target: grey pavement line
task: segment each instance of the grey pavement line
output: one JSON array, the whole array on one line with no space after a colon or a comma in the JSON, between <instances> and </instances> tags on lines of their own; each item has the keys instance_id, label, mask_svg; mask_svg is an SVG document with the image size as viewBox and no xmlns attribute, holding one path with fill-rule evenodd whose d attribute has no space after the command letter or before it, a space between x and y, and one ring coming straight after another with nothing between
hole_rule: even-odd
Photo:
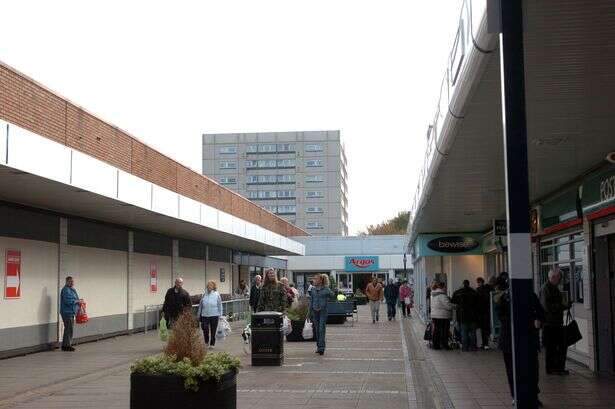
<instances>
[{"instance_id":1,"label":"grey pavement line","mask_svg":"<svg viewBox=\"0 0 615 409\"><path fill-rule=\"evenodd\" d=\"M329 338L327 338L327 342L331 343L331 341L335 342L352 343L393 343L397 344L401 343L401 340L392 341L372 340L368 341L358 340L357 341L353 340L346 340L342 339L338 340L332 340Z\"/></svg>"},{"instance_id":2,"label":"grey pavement line","mask_svg":"<svg viewBox=\"0 0 615 409\"><path fill-rule=\"evenodd\" d=\"M305 394L320 393L343 394L386 394L397 395L405 393L401 391L389 390L365 390L323 389L305 389L301 390L285 389L237 389L238 393L288 393Z\"/></svg>"},{"instance_id":3,"label":"grey pavement line","mask_svg":"<svg viewBox=\"0 0 615 409\"><path fill-rule=\"evenodd\" d=\"M15 396L6 399L0 400L0 408L5 409L11 408L21 404L30 402L50 396L58 392L66 390L73 386L95 381L99 379L114 375L127 370L130 365L126 362L113 366L96 371L98 372L79 375L70 378L64 379L54 383L24 391Z\"/></svg>"},{"instance_id":4,"label":"grey pavement line","mask_svg":"<svg viewBox=\"0 0 615 409\"><path fill-rule=\"evenodd\" d=\"M403 359L393 358L352 358L330 357L323 357L322 360L341 361L364 361L387 362L400 362L404 361ZM300 360L309 362L312 361L306 358L298 357L285 357L285 360Z\"/></svg>"},{"instance_id":5,"label":"grey pavement line","mask_svg":"<svg viewBox=\"0 0 615 409\"><path fill-rule=\"evenodd\" d=\"M422 372L422 376L418 378L417 391L423 387L433 392L430 395L433 400L432 402L435 407L439 409L455 409L453 402L451 400L447 390L444 386L443 382L433 363L428 358L427 346L419 340L423 338L416 333L416 327L411 324L409 328L409 333L414 343L416 350L420 350L423 358L415 361L416 367L420 366ZM422 383L425 385L420 385Z\"/></svg>"},{"instance_id":6,"label":"grey pavement line","mask_svg":"<svg viewBox=\"0 0 615 409\"><path fill-rule=\"evenodd\" d=\"M319 371L267 371L268 374L274 373L275 374L326 374L324 375L333 374L354 374L377 375L405 375L405 372L389 371L357 371L353 370L349 371L331 371L327 370ZM264 373L261 371L249 370L247 371L241 371L241 373Z\"/></svg>"},{"instance_id":7,"label":"grey pavement line","mask_svg":"<svg viewBox=\"0 0 615 409\"><path fill-rule=\"evenodd\" d=\"M412 401L410 391L414 389L413 380L412 374L410 366L410 359L406 342L404 329L403 320L400 320L399 323L401 335L401 340L404 359L404 367L406 387L406 392L408 396L408 409L413 409L411 403ZM418 398L417 401L418 404Z\"/></svg>"},{"instance_id":8,"label":"grey pavement line","mask_svg":"<svg viewBox=\"0 0 615 409\"><path fill-rule=\"evenodd\" d=\"M333 347L328 347L325 349L330 350L335 350L356 351L401 351L401 348L353 348ZM312 348L288 348L289 350L302 351L311 351L314 349Z\"/></svg>"}]
</instances>

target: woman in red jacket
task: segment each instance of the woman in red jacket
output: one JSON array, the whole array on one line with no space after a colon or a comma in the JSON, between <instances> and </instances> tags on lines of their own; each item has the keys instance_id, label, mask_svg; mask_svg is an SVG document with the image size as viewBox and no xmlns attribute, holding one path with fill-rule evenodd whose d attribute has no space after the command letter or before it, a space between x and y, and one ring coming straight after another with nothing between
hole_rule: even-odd
<instances>
[{"instance_id":1,"label":"woman in red jacket","mask_svg":"<svg viewBox=\"0 0 615 409\"><path fill-rule=\"evenodd\" d=\"M412 289L405 280L400 287L399 292L399 298L401 305L403 316L410 318L411 316L411 309L413 305L413 291Z\"/></svg>"}]
</instances>

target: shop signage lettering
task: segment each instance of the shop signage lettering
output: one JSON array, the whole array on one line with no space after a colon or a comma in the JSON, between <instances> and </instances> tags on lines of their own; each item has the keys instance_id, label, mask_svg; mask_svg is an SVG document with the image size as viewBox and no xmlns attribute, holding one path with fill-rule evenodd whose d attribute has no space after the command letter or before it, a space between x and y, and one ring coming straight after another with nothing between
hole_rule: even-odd
<instances>
[{"instance_id":1,"label":"shop signage lettering","mask_svg":"<svg viewBox=\"0 0 615 409\"><path fill-rule=\"evenodd\" d=\"M379 260L378 256L346 256L345 259L345 270L350 272L369 271L375 271L379 270Z\"/></svg>"},{"instance_id":2,"label":"shop signage lettering","mask_svg":"<svg viewBox=\"0 0 615 409\"><path fill-rule=\"evenodd\" d=\"M225 282L225 270L224 268L220 268L220 280L219 280L221 283Z\"/></svg>"},{"instance_id":3,"label":"shop signage lettering","mask_svg":"<svg viewBox=\"0 0 615 409\"><path fill-rule=\"evenodd\" d=\"M477 240L471 237L457 236L448 236L444 237L439 237L428 242L427 245L431 250L446 253L462 253L476 249L480 244Z\"/></svg>"},{"instance_id":4,"label":"shop signage lettering","mask_svg":"<svg viewBox=\"0 0 615 409\"><path fill-rule=\"evenodd\" d=\"M5 287L5 298L10 299L17 299L21 297L21 252L18 250L6 250Z\"/></svg>"},{"instance_id":5,"label":"shop signage lettering","mask_svg":"<svg viewBox=\"0 0 615 409\"><path fill-rule=\"evenodd\" d=\"M615 175L608 177L600 182L600 198L601 202L605 202L615 198Z\"/></svg>"},{"instance_id":6,"label":"shop signage lettering","mask_svg":"<svg viewBox=\"0 0 615 409\"><path fill-rule=\"evenodd\" d=\"M151 262L150 267L150 283L149 288L150 286L150 292L155 293L156 293L158 289L157 284L157 264Z\"/></svg>"},{"instance_id":7,"label":"shop signage lettering","mask_svg":"<svg viewBox=\"0 0 615 409\"><path fill-rule=\"evenodd\" d=\"M507 234L507 221L505 220L493 220L493 232L495 236L506 236Z\"/></svg>"}]
</instances>

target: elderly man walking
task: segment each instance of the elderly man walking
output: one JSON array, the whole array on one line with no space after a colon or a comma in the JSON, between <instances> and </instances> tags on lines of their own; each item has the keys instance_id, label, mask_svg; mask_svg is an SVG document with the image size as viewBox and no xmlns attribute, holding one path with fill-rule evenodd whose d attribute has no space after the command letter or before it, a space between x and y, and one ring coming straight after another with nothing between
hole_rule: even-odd
<instances>
[{"instance_id":1,"label":"elderly man walking","mask_svg":"<svg viewBox=\"0 0 615 409\"><path fill-rule=\"evenodd\" d=\"M75 349L72 345L74 322L80 300L77 292L74 287L74 279L69 275L65 280L65 285L62 289L60 295L60 313L63 321L64 327L62 343L61 347L62 351L75 351Z\"/></svg>"},{"instance_id":2,"label":"elderly man walking","mask_svg":"<svg viewBox=\"0 0 615 409\"><path fill-rule=\"evenodd\" d=\"M261 288L262 284L262 278L260 275L256 275L254 279L254 283L251 287L250 289L249 304L252 309L253 312L256 312L260 295Z\"/></svg>"},{"instance_id":3,"label":"elderly man walking","mask_svg":"<svg viewBox=\"0 0 615 409\"><path fill-rule=\"evenodd\" d=\"M548 276L548 280L542 287L540 291L540 301L545 311L545 321L543 331L543 344L545 348L546 370L547 374L568 375L568 371L565 368L567 348L563 322L563 313L570 308L569 302L564 301L562 293L558 287L561 280L561 275L559 270L550 270Z\"/></svg>"},{"instance_id":4,"label":"elderly man walking","mask_svg":"<svg viewBox=\"0 0 615 409\"><path fill-rule=\"evenodd\" d=\"M183 288L183 279L179 277L175 281L175 285L169 289L166 293L162 311L166 321L170 329L173 324L185 308L191 308L191 302L189 293Z\"/></svg>"}]
</instances>

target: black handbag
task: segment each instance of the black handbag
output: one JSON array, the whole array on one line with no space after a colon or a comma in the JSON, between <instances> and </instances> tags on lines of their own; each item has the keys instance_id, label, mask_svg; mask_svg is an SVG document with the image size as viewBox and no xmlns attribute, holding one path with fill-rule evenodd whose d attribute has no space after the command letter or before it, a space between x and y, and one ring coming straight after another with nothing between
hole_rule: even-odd
<instances>
[{"instance_id":1,"label":"black handbag","mask_svg":"<svg viewBox=\"0 0 615 409\"><path fill-rule=\"evenodd\" d=\"M568 311L565 329L566 346L570 346L575 344L583 338L583 337L579 329L578 323L572 317L570 311Z\"/></svg>"},{"instance_id":2,"label":"black handbag","mask_svg":"<svg viewBox=\"0 0 615 409\"><path fill-rule=\"evenodd\" d=\"M423 339L426 341L431 341L432 339L432 324L431 322L427 324L424 335Z\"/></svg>"}]
</instances>

